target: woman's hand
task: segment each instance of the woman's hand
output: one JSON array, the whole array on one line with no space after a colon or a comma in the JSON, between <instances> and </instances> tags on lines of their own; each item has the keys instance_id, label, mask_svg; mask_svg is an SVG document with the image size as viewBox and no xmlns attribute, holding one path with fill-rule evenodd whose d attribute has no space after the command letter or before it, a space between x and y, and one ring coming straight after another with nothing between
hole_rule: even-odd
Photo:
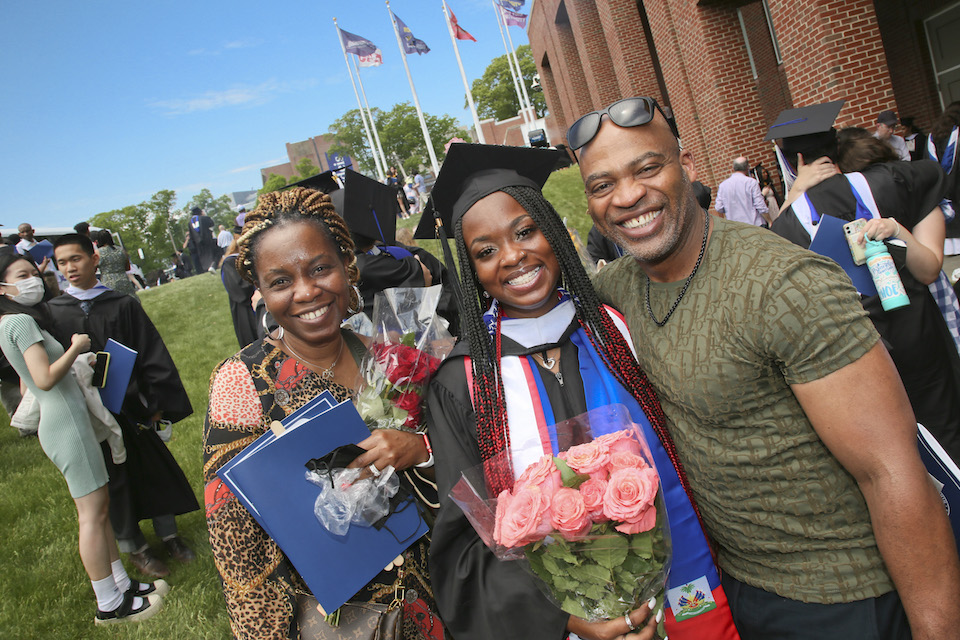
<instances>
[{"instance_id":1,"label":"woman's hand","mask_svg":"<svg viewBox=\"0 0 960 640\"><path fill-rule=\"evenodd\" d=\"M82 353L90 350L91 344L90 338L88 334L74 334L71 338L71 344L70 348L76 354Z\"/></svg>"},{"instance_id":2,"label":"woman's hand","mask_svg":"<svg viewBox=\"0 0 960 640\"><path fill-rule=\"evenodd\" d=\"M591 622L575 616L571 616L567 625L567 630L586 640L653 640L656 636L657 625L662 618L662 609L654 616L649 615L656 606L656 599L652 598L647 603L627 614L635 630L633 632L623 617L597 622Z\"/></svg>"},{"instance_id":3,"label":"woman's hand","mask_svg":"<svg viewBox=\"0 0 960 640\"><path fill-rule=\"evenodd\" d=\"M429 455L422 435L393 429L375 429L370 437L357 444L362 448L368 450L348 465L348 468L360 468L374 466L380 471L389 466L393 466L398 472L429 460Z\"/></svg>"},{"instance_id":4,"label":"woman's hand","mask_svg":"<svg viewBox=\"0 0 960 640\"><path fill-rule=\"evenodd\" d=\"M840 172L839 168L826 156L820 158L809 164L804 163L802 154L798 154L798 165L797 176L790 189L780 210L781 214L785 210L807 190Z\"/></svg>"},{"instance_id":5,"label":"woman's hand","mask_svg":"<svg viewBox=\"0 0 960 640\"><path fill-rule=\"evenodd\" d=\"M900 236L902 228L896 220L892 218L875 218L868 221L858 235L857 241L860 246L865 246L867 240L871 240L882 241L888 238L896 238Z\"/></svg>"}]
</instances>

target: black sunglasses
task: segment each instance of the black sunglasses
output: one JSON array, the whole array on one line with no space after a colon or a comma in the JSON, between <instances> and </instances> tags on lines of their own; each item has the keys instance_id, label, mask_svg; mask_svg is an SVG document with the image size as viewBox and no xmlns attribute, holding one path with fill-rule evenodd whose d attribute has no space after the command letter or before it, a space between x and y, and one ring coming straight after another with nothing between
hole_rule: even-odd
<instances>
[{"instance_id":1,"label":"black sunglasses","mask_svg":"<svg viewBox=\"0 0 960 640\"><path fill-rule=\"evenodd\" d=\"M600 127L603 115L607 115L613 123L621 127L633 127L648 124L653 118L655 111L659 111L667 122L675 136L680 138L673 118L667 116L653 98L645 97L634 97L620 100L601 110L591 112L581 117L568 129L566 137L569 147L573 150L578 150L591 141L596 135Z\"/></svg>"}]
</instances>

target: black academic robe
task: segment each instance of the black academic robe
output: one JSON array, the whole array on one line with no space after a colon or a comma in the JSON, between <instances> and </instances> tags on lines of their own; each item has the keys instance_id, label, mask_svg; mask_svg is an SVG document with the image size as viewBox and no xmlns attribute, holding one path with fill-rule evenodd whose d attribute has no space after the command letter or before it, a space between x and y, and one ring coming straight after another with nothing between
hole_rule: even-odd
<instances>
[{"instance_id":1,"label":"black academic robe","mask_svg":"<svg viewBox=\"0 0 960 640\"><path fill-rule=\"evenodd\" d=\"M468 348L462 340L442 365L432 381L426 398L427 422L435 457L440 509L433 531L430 553L430 571L435 596L441 616L451 635L459 640L501 640L507 638L522 638L526 640L559 640L565 637L569 615L551 603L517 562L499 560L483 543L456 503L449 497L450 489L461 479L461 472L482 465L477 438L476 423L464 366ZM582 382L579 376L566 373L578 371L577 347L567 338L577 326L575 319L561 340L560 370L565 372L563 388L549 372L541 377L557 421L569 419L587 411ZM502 354L508 356L539 352L556 345L543 345L527 350L503 335Z\"/></svg>"},{"instance_id":2,"label":"black academic robe","mask_svg":"<svg viewBox=\"0 0 960 640\"><path fill-rule=\"evenodd\" d=\"M231 315L235 332L241 349L254 342L257 338L257 319L251 303L255 289L254 285L242 278L236 268L237 255L230 255L225 258L221 266L221 278L228 295Z\"/></svg>"},{"instance_id":3,"label":"black academic robe","mask_svg":"<svg viewBox=\"0 0 960 640\"><path fill-rule=\"evenodd\" d=\"M51 299L47 304L53 319L55 337L66 347L74 333L89 333L92 351L101 351L110 337L139 353L121 412L116 417L122 431L128 456L126 464L113 466L110 455L104 456L110 475L111 520L119 539L132 539L137 532L139 520L167 514L181 514L200 509L193 491L174 457L152 429L138 427L160 410L164 418L176 423L192 414L193 410L176 368L158 332L139 302L131 296L111 291L106 291L94 299L88 315L83 312L78 299L66 294Z\"/></svg>"},{"instance_id":4,"label":"black academic robe","mask_svg":"<svg viewBox=\"0 0 960 640\"><path fill-rule=\"evenodd\" d=\"M363 310L372 321L375 294L385 289L397 287L424 287L424 281L421 263L412 256L399 259L377 247L371 251L357 254L357 264L360 274L359 288L363 301Z\"/></svg>"},{"instance_id":5,"label":"black academic robe","mask_svg":"<svg viewBox=\"0 0 960 640\"><path fill-rule=\"evenodd\" d=\"M910 302L909 306L889 312L883 310L878 296L861 298L863 305L888 348L900 374L918 421L930 430L955 460L960 460L960 357L940 311L927 286L916 280L905 266L905 249L888 244ZM882 216L894 218L909 231L939 205L946 187L943 171L934 161L920 160L913 162L894 162L873 165L862 171ZM839 174L808 190L807 194L818 213L832 215L849 222L856 216L856 201L847 179ZM804 247L809 247L810 238L791 208L787 208L774 222L772 231Z\"/></svg>"}]
</instances>

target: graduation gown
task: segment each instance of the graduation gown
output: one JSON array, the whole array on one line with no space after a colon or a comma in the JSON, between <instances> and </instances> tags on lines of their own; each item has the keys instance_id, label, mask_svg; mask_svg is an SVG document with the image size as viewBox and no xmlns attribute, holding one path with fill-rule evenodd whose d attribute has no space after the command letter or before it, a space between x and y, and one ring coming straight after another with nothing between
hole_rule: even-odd
<instances>
[{"instance_id":1,"label":"graduation gown","mask_svg":"<svg viewBox=\"0 0 960 640\"><path fill-rule=\"evenodd\" d=\"M430 568L436 600L444 623L457 640L499 640L505 638L523 638L527 640L558 640L565 637L569 615L551 603L541 592L529 574L515 562L501 561L485 546L458 506L449 497L450 490L460 479L462 471L482 464L477 438L476 421L464 367L469 348L462 340L441 366L431 382L426 401L430 438L436 457L436 473L441 507L434 527L430 553ZM568 337L579 326L574 319L561 339L560 369L565 374L562 388L551 373L541 369L539 373L557 421L565 420L585 412L587 408L583 387L578 371L577 348ZM506 357L540 353L558 343L524 348L506 336L502 336L502 355Z\"/></svg>"},{"instance_id":2,"label":"graduation gown","mask_svg":"<svg viewBox=\"0 0 960 640\"><path fill-rule=\"evenodd\" d=\"M251 302L255 289L254 285L242 278L236 268L236 254L225 257L221 267L221 278L228 295L231 315L236 335L241 349L252 343L258 338L257 331L257 320Z\"/></svg>"},{"instance_id":3,"label":"graduation gown","mask_svg":"<svg viewBox=\"0 0 960 640\"><path fill-rule=\"evenodd\" d=\"M374 247L371 251L356 254L357 264L360 274L359 288L363 301L363 310L372 320L375 294L386 289L396 287L424 287L424 281L421 263L412 256L399 259L378 247Z\"/></svg>"},{"instance_id":4,"label":"graduation gown","mask_svg":"<svg viewBox=\"0 0 960 640\"><path fill-rule=\"evenodd\" d=\"M102 351L109 337L139 352L121 412L117 417L128 453L127 464L112 466L109 455L105 458L110 474L111 517L118 539L132 539L137 532L139 520L167 514L177 515L200 509L193 491L174 457L152 429L139 428L138 423L146 423L158 411L162 411L165 419L177 422L192 414L193 410L174 363L159 333L139 302L131 296L106 290L93 300L88 314L84 313L79 300L67 294L55 297L47 303L54 322L54 335L63 345L69 345L71 336L76 333L89 333L92 351Z\"/></svg>"},{"instance_id":5,"label":"graduation gown","mask_svg":"<svg viewBox=\"0 0 960 640\"><path fill-rule=\"evenodd\" d=\"M955 460L960 460L960 357L940 311L927 286L916 280L905 266L906 249L888 244L911 304L891 312L884 312L877 296L863 297L862 302L889 350L900 374L918 421L929 429ZM922 160L913 162L895 162L872 165L861 172L869 186L881 215L893 218L910 231L940 203L946 188L944 174L935 161ZM809 190L807 194L817 212L850 221L856 216L856 201L848 181L841 175L836 175ZM811 239L790 207L773 222L772 231L803 247L809 247Z\"/></svg>"}]
</instances>

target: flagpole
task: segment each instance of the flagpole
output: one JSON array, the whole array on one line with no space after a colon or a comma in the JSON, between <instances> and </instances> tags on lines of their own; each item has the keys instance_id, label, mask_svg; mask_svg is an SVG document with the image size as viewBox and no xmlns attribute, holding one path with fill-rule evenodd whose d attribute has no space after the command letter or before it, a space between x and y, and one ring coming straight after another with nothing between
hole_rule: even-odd
<instances>
[{"instance_id":1,"label":"flagpole","mask_svg":"<svg viewBox=\"0 0 960 640\"><path fill-rule=\"evenodd\" d=\"M477 136L477 141L481 144L485 144L485 139L481 127L477 111L474 102L471 89L468 82L464 69L452 24L450 20L448 7L445 0L442 0L443 10L453 46L466 93L467 100L472 116Z\"/></svg>"},{"instance_id":2,"label":"flagpole","mask_svg":"<svg viewBox=\"0 0 960 640\"><path fill-rule=\"evenodd\" d=\"M510 48L510 52L513 57L517 70L519 83L528 109L530 110L530 118L533 123L536 119L536 114L533 108L524 79L522 71L513 41L509 29L509 25L504 24L505 29Z\"/></svg>"},{"instance_id":3,"label":"flagpole","mask_svg":"<svg viewBox=\"0 0 960 640\"><path fill-rule=\"evenodd\" d=\"M380 164L365 114L349 62L348 55L344 46L342 37L339 26L335 17L333 18L338 34L338 38L344 57L345 62L358 105L369 146L374 159L375 167L381 181L385 181L385 174Z\"/></svg>"},{"instance_id":4,"label":"flagpole","mask_svg":"<svg viewBox=\"0 0 960 640\"><path fill-rule=\"evenodd\" d=\"M529 126L529 115L527 112L519 86L519 84L509 51L506 39L504 33L504 28L502 22L502 15L495 0L490 0L497 16L497 21L505 51L508 66L514 85L515 90L520 108L520 113L525 123Z\"/></svg>"},{"instance_id":5,"label":"flagpole","mask_svg":"<svg viewBox=\"0 0 960 640\"><path fill-rule=\"evenodd\" d=\"M421 126L428 153L435 176L439 176L439 166L429 133L414 85L407 60L407 55L404 50L396 20L391 8L389 0L386 0L386 5L390 14L399 50L410 86L415 106Z\"/></svg>"},{"instance_id":6,"label":"flagpole","mask_svg":"<svg viewBox=\"0 0 960 640\"><path fill-rule=\"evenodd\" d=\"M354 63L354 67L364 104L366 108L371 127L376 144L379 151L379 155L383 168L385 174L389 169L379 136L378 130L375 123L372 112L369 106L362 81L357 60L355 58Z\"/></svg>"}]
</instances>

